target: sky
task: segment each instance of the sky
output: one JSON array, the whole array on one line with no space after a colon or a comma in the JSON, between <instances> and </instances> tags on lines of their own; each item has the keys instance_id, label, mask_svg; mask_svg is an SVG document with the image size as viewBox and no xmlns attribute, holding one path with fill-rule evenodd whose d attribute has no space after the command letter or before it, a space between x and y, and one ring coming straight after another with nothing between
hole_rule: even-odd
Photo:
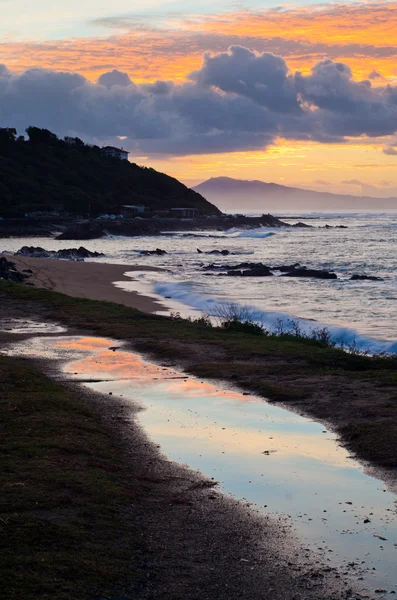
<instances>
[{"instance_id":1,"label":"sky","mask_svg":"<svg viewBox=\"0 0 397 600\"><path fill-rule=\"evenodd\" d=\"M315 190L379 197L397 196L397 0L306 1L277 3L272 0L146 0L140 3L129 0L70 0L63 2L52 0L0 0L0 126L15 126L21 134L29 124L48 128L60 135L77 135L89 143L121 145L131 152L130 160L167 172L191 186L211 177L222 176L268 181Z\"/></svg>"}]
</instances>

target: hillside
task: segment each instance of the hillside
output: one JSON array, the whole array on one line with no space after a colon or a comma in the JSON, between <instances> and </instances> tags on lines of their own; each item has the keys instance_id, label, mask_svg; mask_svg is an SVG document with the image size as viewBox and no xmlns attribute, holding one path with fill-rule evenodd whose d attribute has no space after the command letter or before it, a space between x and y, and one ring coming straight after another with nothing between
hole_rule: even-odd
<instances>
[{"instance_id":1,"label":"hillside","mask_svg":"<svg viewBox=\"0 0 397 600\"><path fill-rule=\"evenodd\" d=\"M174 207L198 208L203 215L216 215L221 212L199 194L191 190L177 180L153 169L139 166L124 160L105 156L99 147L87 145L77 138L62 140L49 131L36 128L28 128L28 140L16 136L16 131L12 129L0 129L0 216L4 218L11 217L19 217L39 211L55 211L65 214L86 216L90 214L94 217L102 213L119 213L122 204L138 204L147 206L151 210L166 209Z\"/></svg>"},{"instance_id":2,"label":"hillside","mask_svg":"<svg viewBox=\"0 0 397 600\"><path fill-rule=\"evenodd\" d=\"M342 195L308 190L259 181L247 181L223 177L218 177L207 180L192 189L201 194L209 201L215 203L222 209L236 209L240 210L244 208L255 209L262 212L289 210L354 210L358 211L372 209L388 210L397 209L397 198L376 198L365 196Z\"/></svg>"}]
</instances>

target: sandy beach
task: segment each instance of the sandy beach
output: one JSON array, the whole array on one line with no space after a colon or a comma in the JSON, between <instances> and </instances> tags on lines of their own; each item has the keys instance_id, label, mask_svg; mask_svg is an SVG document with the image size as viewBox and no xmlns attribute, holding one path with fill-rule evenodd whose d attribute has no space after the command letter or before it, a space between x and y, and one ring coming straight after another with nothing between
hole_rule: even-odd
<instances>
[{"instance_id":1,"label":"sandy beach","mask_svg":"<svg viewBox=\"0 0 397 600\"><path fill-rule=\"evenodd\" d=\"M135 308L143 312L150 313L166 309L166 307L149 297L133 292L128 292L114 286L112 282L121 281L131 281L131 278L125 275L126 272L141 271L158 271L162 270L154 267L115 264L91 263L43 258L38 258L18 256L10 258L19 271L29 270L34 271L28 281L37 287L59 292L75 297L112 302L122 304L128 307Z\"/></svg>"}]
</instances>

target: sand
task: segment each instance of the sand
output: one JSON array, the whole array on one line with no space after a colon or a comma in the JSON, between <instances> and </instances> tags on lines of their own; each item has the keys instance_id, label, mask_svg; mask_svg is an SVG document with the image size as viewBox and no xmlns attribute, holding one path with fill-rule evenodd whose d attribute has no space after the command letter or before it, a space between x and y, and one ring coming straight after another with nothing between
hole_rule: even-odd
<instances>
[{"instance_id":1,"label":"sand","mask_svg":"<svg viewBox=\"0 0 397 600\"><path fill-rule=\"evenodd\" d=\"M19 271L30 269L34 272L27 281L38 287L63 293L74 297L113 302L137 309L147 313L166 310L165 306L148 297L133 291L129 292L115 286L112 282L133 281L130 277L126 276L125 272L142 271L162 271L154 267L84 262L18 256L8 257L16 266Z\"/></svg>"}]
</instances>

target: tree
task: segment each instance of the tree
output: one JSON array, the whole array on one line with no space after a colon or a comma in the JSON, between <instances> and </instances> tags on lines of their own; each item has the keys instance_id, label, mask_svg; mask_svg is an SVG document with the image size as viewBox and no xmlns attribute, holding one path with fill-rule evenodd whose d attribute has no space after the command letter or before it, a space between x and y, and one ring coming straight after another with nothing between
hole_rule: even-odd
<instances>
[{"instance_id":1,"label":"tree","mask_svg":"<svg viewBox=\"0 0 397 600\"><path fill-rule=\"evenodd\" d=\"M15 142L17 131L15 128L0 128L0 146L7 145L11 143Z\"/></svg>"},{"instance_id":2,"label":"tree","mask_svg":"<svg viewBox=\"0 0 397 600\"><path fill-rule=\"evenodd\" d=\"M29 138L29 142L33 144L43 144L48 146L52 146L58 143L59 141L58 137L53 133L47 129L42 129L35 127L30 126L26 130L26 134L27 132Z\"/></svg>"}]
</instances>

